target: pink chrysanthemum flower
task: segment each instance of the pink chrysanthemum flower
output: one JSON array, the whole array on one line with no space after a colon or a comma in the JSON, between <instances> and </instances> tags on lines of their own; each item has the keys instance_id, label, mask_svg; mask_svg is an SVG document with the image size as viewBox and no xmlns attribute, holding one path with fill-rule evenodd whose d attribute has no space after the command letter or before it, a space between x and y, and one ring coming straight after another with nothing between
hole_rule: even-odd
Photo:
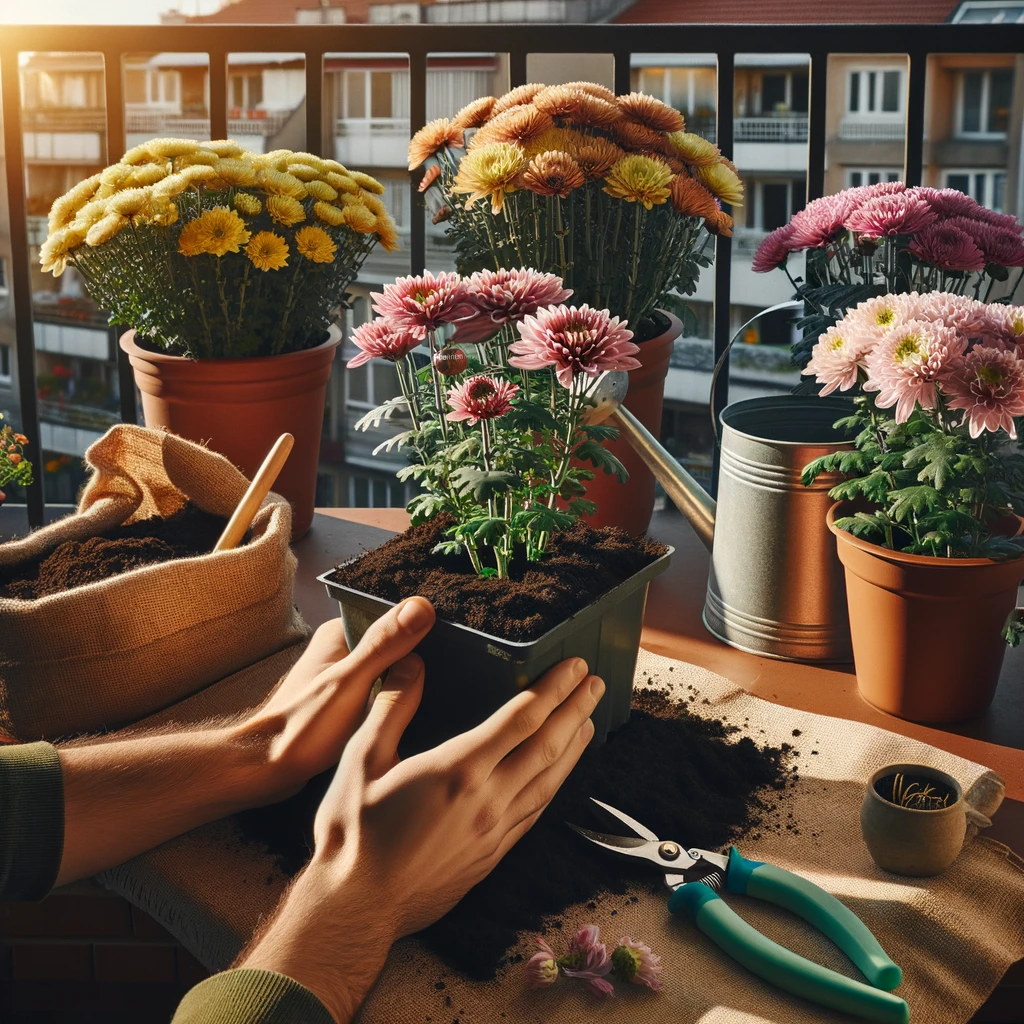
<instances>
[{"instance_id":1,"label":"pink chrysanthemum flower","mask_svg":"<svg viewBox=\"0 0 1024 1024\"><path fill-rule=\"evenodd\" d=\"M973 198L956 189L950 188L937 189L925 186L918 186L908 191L925 200L940 218L960 216L975 217L982 208Z\"/></svg>"},{"instance_id":2,"label":"pink chrysanthemum flower","mask_svg":"<svg viewBox=\"0 0 1024 1024\"><path fill-rule=\"evenodd\" d=\"M859 369L863 369L867 348L848 335L844 321L826 330L815 345L809 362L802 372L803 375L814 375L817 383L825 385L819 394L824 397L836 390L846 391L855 386L858 380Z\"/></svg>"},{"instance_id":3,"label":"pink chrysanthemum flower","mask_svg":"<svg viewBox=\"0 0 1024 1024\"><path fill-rule=\"evenodd\" d=\"M770 232L762 241L753 257L752 270L756 273L764 273L777 268L786 260L792 248L790 241L790 237L792 233L791 225L787 224Z\"/></svg>"},{"instance_id":4,"label":"pink chrysanthemum flower","mask_svg":"<svg viewBox=\"0 0 1024 1024\"><path fill-rule=\"evenodd\" d=\"M843 227L843 223L858 201L856 196L850 194L856 191L852 189L835 196L827 196L811 201L805 208L794 215L789 225L790 231L788 243L791 250L825 247Z\"/></svg>"},{"instance_id":5,"label":"pink chrysanthemum flower","mask_svg":"<svg viewBox=\"0 0 1024 1024\"><path fill-rule=\"evenodd\" d=\"M983 305L982 315L984 326L983 334L989 341L997 343L997 347L1013 347L1024 346L1024 307L1007 305L1000 303L992 303Z\"/></svg>"},{"instance_id":6,"label":"pink chrysanthemum flower","mask_svg":"<svg viewBox=\"0 0 1024 1024\"><path fill-rule=\"evenodd\" d=\"M863 202L881 195L890 195L906 192L907 188L904 182L900 181L885 181L863 186L861 186L860 201Z\"/></svg>"},{"instance_id":7,"label":"pink chrysanthemum flower","mask_svg":"<svg viewBox=\"0 0 1024 1024\"><path fill-rule=\"evenodd\" d=\"M909 244L910 251L924 262L942 269L973 271L985 269L985 260L983 254L968 234L954 225L942 223L933 223L916 235Z\"/></svg>"},{"instance_id":8,"label":"pink chrysanthemum flower","mask_svg":"<svg viewBox=\"0 0 1024 1024\"><path fill-rule=\"evenodd\" d=\"M993 263L1008 267L1024 265L1024 240L1013 230L991 224L977 217L957 217L950 219L949 223L959 228L969 235L982 253L986 263Z\"/></svg>"},{"instance_id":9,"label":"pink chrysanthemum flower","mask_svg":"<svg viewBox=\"0 0 1024 1024\"><path fill-rule=\"evenodd\" d=\"M592 991L598 996L603 997L613 994L613 985L605 979L613 967L605 945L599 941L599 928L595 925L590 925L578 930L570 945L568 954L559 959L559 963L565 976L586 980Z\"/></svg>"},{"instance_id":10,"label":"pink chrysanthemum flower","mask_svg":"<svg viewBox=\"0 0 1024 1024\"><path fill-rule=\"evenodd\" d=\"M646 944L635 942L629 937L623 937L611 956L613 967L617 975L627 982L642 984L655 991L659 991L662 987L661 975L662 969L660 959Z\"/></svg>"},{"instance_id":11,"label":"pink chrysanthemum flower","mask_svg":"<svg viewBox=\"0 0 1024 1024\"><path fill-rule=\"evenodd\" d=\"M1024 232L1024 226L1012 214L999 213L984 207L979 206L973 216L991 226L1011 231L1018 235Z\"/></svg>"},{"instance_id":12,"label":"pink chrysanthemum flower","mask_svg":"<svg viewBox=\"0 0 1024 1024\"><path fill-rule=\"evenodd\" d=\"M934 408L937 401L937 383L953 361L963 354L967 342L954 328L923 320L912 320L888 333L867 358L868 379L864 384L865 391L877 391L876 405L880 408L895 407L896 422L907 422L917 403L924 409Z\"/></svg>"},{"instance_id":13,"label":"pink chrysanthemum flower","mask_svg":"<svg viewBox=\"0 0 1024 1024\"><path fill-rule=\"evenodd\" d=\"M952 366L942 382L943 393L948 396L948 408L965 410L965 419L972 437L977 438L984 429L996 433L1001 427L1014 440L1016 435L1013 417L1024 414L1024 361L1013 351L978 345Z\"/></svg>"},{"instance_id":14,"label":"pink chrysanthemum flower","mask_svg":"<svg viewBox=\"0 0 1024 1024\"><path fill-rule=\"evenodd\" d=\"M865 300L849 311L840 325L844 334L858 348L861 358L865 356L888 331L911 318L905 305L897 295L886 295Z\"/></svg>"},{"instance_id":15,"label":"pink chrysanthemum flower","mask_svg":"<svg viewBox=\"0 0 1024 1024\"><path fill-rule=\"evenodd\" d=\"M987 332L990 322L985 315L985 304L968 296L945 292L920 294L914 308L913 319L928 321L953 328L966 339L979 338Z\"/></svg>"},{"instance_id":16,"label":"pink chrysanthemum flower","mask_svg":"<svg viewBox=\"0 0 1024 1024\"><path fill-rule=\"evenodd\" d=\"M457 273L442 273L436 276L427 271L421 276L409 276L397 279L393 284L384 284L382 293L370 293L375 311L388 318L395 329L407 332L420 341L439 327L472 313L463 281Z\"/></svg>"},{"instance_id":17,"label":"pink chrysanthemum flower","mask_svg":"<svg viewBox=\"0 0 1024 1024\"><path fill-rule=\"evenodd\" d=\"M467 296L474 309L473 315L457 322L453 343L476 343L484 341L496 334L506 323L519 320L543 307L562 303L571 296L572 290L564 287L561 279L555 275L530 269L502 269L497 271L485 270L473 274L467 281Z\"/></svg>"},{"instance_id":18,"label":"pink chrysanthemum flower","mask_svg":"<svg viewBox=\"0 0 1024 1024\"><path fill-rule=\"evenodd\" d=\"M594 377L606 370L630 370L640 367L641 363L632 356L640 349L630 340L634 335L619 318L610 316L608 310L595 310L585 304L579 307L550 306L524 318L517 326L522 339L510 345L510 364L521 369L540 369L554 365L558 382L568 389L572 386L574 376L581 373Z\"/></svg>"},{"instance_id":19,"label":"pink chrysanthemum flower","mask_svg":"<svg viewBox=\"0 0 1024 1024\"><path fill-rule=\"evenodd\" d=\"M845 219L844 227L868 238L876 238L915 234L936 220L937 215L925 200L909 192L898 192L874 196L853 210Z\"/></svg>"},{"instance_id":20,"label":"pink chrysanthemum flower","mask_svg":"<svg viewBox=\"0 0 1024 1024\"><path fill-rule=\"evenodd\" d=\"M519 387L506 380L498 379L485 375L475 375L450 390L447 397L448 403L454 410L445 416L450 421L467 421L471 427L481 420L493 419L504 415L512 409L512 400L519 391Z\"/></svg>"},{"instance_id":21,"label":"pink chrysanthemum flower","mask_svg":"<svg viewBox=\"0 0 1024 1024\"><path fill-rule=\"evenodd\" d=\"M526 966L526 984L529 989L536 990L548 987L556 981L558 976L558 966L553 949L541 938L536 936L535 940L541 951L534 955L528 962Z\"/></svg>"},{"instance_id":22,"label":"pink chrysanthemum flower","mask_svg":"<svg viewBox=\"0 0 1024 1024\"><path fill-rule=\"evenodd\" d=\"M419 344L419 340L407 332L396 330L387 318L381 317L363 324L353 332L351 339L354 345L361 350L347 364L348 368L355 368L375 358L380 358L395 362L407 354Z\"/></svg>"}]
</instances>

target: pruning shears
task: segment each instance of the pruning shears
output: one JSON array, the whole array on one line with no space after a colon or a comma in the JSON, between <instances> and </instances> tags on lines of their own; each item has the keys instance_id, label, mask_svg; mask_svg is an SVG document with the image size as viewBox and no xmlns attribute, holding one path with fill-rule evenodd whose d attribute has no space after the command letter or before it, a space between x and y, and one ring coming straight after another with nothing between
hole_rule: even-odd
<instances>
[{"instance_id":1,"label":"pruning shears","mask_svg":"<svg viewBox=\"0 0 1024 1024\"><path fill-rule=\"evenodd\" d=\"M688 915L697 927L740 964L775 986L818 1004L882 1024L908 1024L910 1011L905 1001L889 991L901 985L902 971L886 954L864 923L836 898L807 879L772 865L744 858L734 846L727 854L694 848L663 839L623 812L591 797L593 803L635 833L629 836L602 833L567 823L588 841L618 855L640 860L665 872L665 882L672 891L668 901L669 912ZM736 914L717 894L723 890L747 895L776 904L800 916L834 942L849 957L867 979L868 985L826 968L795 953L765 937Z\"/></svg>"}]
</instances>

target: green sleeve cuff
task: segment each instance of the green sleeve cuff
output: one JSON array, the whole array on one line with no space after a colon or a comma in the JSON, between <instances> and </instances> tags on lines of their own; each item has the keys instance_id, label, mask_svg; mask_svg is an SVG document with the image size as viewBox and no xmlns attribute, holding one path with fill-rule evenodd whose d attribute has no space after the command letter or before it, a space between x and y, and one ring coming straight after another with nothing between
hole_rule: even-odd
<instances>
[{"instance_id":1,"label":"green sleeve cuff","mask_svg":"<svg viewBox=\"0 0 1024 1024\"><path fill-rule=\"evenodd\" d=\"M39 900L47 895L55 883L62 858L64 837L64 799L62 769L56 749L45 741L25 744L0 745L0 901Z\"/></svg>"},{"instance_id":2,"label":"green sleeve cuff","mask_svg":"<svg viewBox=\"0 0 1024 1024\"><path fill-rule=\"evenodd\" d=\"M191 989L180 1004L171 1024L335 1024L333 1017L311 991L289 977L269 971L240 968L214 975Z\"/></svg>"}]
</instances>

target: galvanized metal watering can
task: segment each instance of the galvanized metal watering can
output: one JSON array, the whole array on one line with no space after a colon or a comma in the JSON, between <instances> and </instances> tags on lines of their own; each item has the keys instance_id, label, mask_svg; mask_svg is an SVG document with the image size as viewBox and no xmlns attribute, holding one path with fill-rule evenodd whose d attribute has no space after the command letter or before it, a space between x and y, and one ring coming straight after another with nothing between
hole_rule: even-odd
<instances>
[{"instance_id":1,"label":"galvanized metal watering can","mask_svg":"<svg viewBox=\"0 0 1024 1024\"><path fill-rule=\"evenodd\" d=\"M703 620L712 635L741 650L784 660L835 662L852 660L844 576L833 539L826 525L826 513L833 502L826 492L840 480L835 474L822 474L810 488L801 484L802 467L816 458L854 445L832 427L835 421L852 410L848 400L791 395L746 400L730 404L722 413L720 474L717 503L621 403L628 383L624 374L611 374L598 385L593 419L608 419L628 439L712 555ZM712 380L712 392L725 360L723 354ZM791 307L787 302L771 309Z\"/></svg>"}]
</instances>

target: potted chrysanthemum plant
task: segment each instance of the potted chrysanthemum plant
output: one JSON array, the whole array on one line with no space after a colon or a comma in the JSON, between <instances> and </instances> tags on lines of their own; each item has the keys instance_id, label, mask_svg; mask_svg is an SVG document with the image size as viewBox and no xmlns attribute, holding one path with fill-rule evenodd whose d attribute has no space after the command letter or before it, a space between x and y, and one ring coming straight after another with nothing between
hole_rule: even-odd
<instances>
[{"instance_id":1,"label":"potted chrysanthemum plant","mask_svg":"<svg viewBox=\"0 0 1024 1024\"><path fill-rule=\"evenodd\" d=\"M24 457L24 449L29 440L25 435L15 431L8 423L0 424L0 506L6 499L6 494L3 488L13 485L20 487L25 487L32 483L32 464ZM4 414L0 414L1 421Z\"/></svg>"},{"instance_id":2,"label":"potted chrysanthemum plant","mask_svg":"<svg viewBox=\"0 0 1024 1024\"><path fill-rule=\"evenodd\" d=\"M793 348L794 362L805 367L819 336L861 301L886 294L939 291L1004 302L1011 303L1024 275L1024 244L1020 222L1013 216L988 210L967 195L953 188L910 187L898 181L849 188L835 195L816 199L764 239L753 259L752 270L763 273L780 268L787 274L798 298L804 300L805 314L798 324L803 335ZM806 277L795 279L788 267L789 255L806 250Z\"/></svg>"},{"instance_id":3,"label":"potted chrysanthemum plant","mask_svg":"<svg viewBox=\"0 0 1024 1024\"><path fill-rule=\"evenodd\" d=\"M394 363L401 393L362 419L362 427L401 417L403 429L380 447L405 451L411 463L398 473L423 488L408 505L413 524L405 533L320 577L341 606L348 641L354 644L372 620L407 595L422 594L434 602L440 620L419 648L426 663L427 685L410 743L427 742L472 726L562 658L579 654L606 682L607 692L594 716L598 740L627 720L648 581L668 565L666 548L612 529L594 529L581 518L596 511L588 492L597 475L621 476L624 468L604 444L616 431L588 420L595 388L606 373L625 373L637 365L632 332L607 310L565 304L571 293L556 276L529 269L405 277L373 296L378 318L358 328L352 339L358 351L350 367L378 357Z\"/></svg>"},{"instance_id":4,"label":"potted chrysanthemum plant","mask_svg":"<svg viewBox=\"0 0 1024 1024\"><path fill-rule=\"evenodd\" d=\"M42 267L57 276L69 265L81 275L90 297L110 315L110 322L130 328L120 340L133 365L146 423L211 445L251 476L279 434L290 432L296 445L275 486L293 505L293 538L305 533L312 520L325 391L340 336L331 321L364 260L378 241L388 250L397 246L397 232L380 198L384 188L372 177L307 153L278 150L256 156L231 141L197 142L163 137L132 148L117 163L81 182L54 203L49 216L49 235L40 252Z\"/></svg>"},{"instance_id":5,"label":"potted chrysanthemum plant","mask_svg":"<svg viewBox=\"0 0 1024 1024\"><path fill-rule=\"evenodd\" d=\"M709 141L687 131L680 112L642 92L619 96L595 83L577 82L559 86L523 85L498 98L486 97L470 103L452 118L433 121L415 135L409 146L410 170L429 162L421 185L455 243L459 271L529 267L560 276L580 305L609 310L633 329L639 365L630 374L627 406L656 436L660 430L664 385L674 340L682 330L681 321L658 306L684 307L681 297L693 293L701 267L709 266L709 235L731 233L732 220L721 204L741 204L744 190L733 165ZM611 479L594 487L601 509L595 521L637 533L647 528L654 503L654 477L623 439L610 446L628 469L630 480L626 488Z\"/></svg>"},{"instance_id":6,"label":"potted chrysanthemum plant","mask_svg":"<svg viewBox=\"0 0 1024 1024\"><path fill-rule=\"evenodd\" d=\"M827 516L845 570L855 664L860 692L872 704L902 717L925 722L948 722L974 717L987 707L995 693L1007 641L1016 643L1022 628L1015 608L1018 585L1024 576L1024 544L1019 513L1024 511L1024 457L1010 442L1016 438L1014 418L1024 414L1024 310L951 293L907 294L879 296L861 303L820 337L804 373L815 377L825 395L837 389L854 393L854 413L839 425L856 433L856 448L811 462L803 474L807 483L825 470L840 470L848 477L829 492L837 501Z\"/></svg>"}]
</instances>

